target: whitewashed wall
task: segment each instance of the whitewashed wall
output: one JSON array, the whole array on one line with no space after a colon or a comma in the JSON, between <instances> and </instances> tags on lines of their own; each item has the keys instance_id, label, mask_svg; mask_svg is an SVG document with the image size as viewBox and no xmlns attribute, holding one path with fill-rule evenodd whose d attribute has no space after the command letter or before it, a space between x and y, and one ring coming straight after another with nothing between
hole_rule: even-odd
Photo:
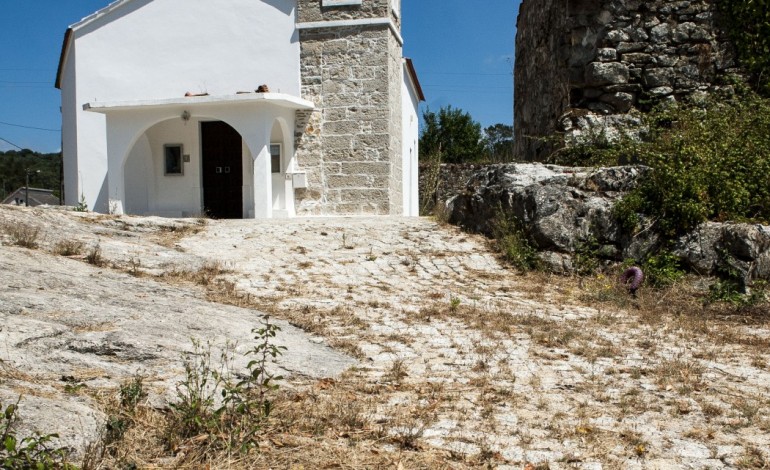
<instances>
[{"instance_id":1,"label":"whitewashed wall","mask_svg":"<svg viewBox=\"0 0 770 470\"><path fill-rule=\"evenodd\" d=\"M419 99L410 78L406 67L403 67L402 104L402 147L403 203L403 216L419 216L419 197L418 190L419 186L418 161L419 119L418 115Z\"/></svg>"},{"instance_id":2,"label":"whitewashed wall","mask_svg":"<svg viewBox=\"0 0 770 470\"><path fill-rule=\"evenodd\" d=\"M230 95L240 91L253 91L261 84L268 84L271 91L300 96L299 40L296 28L296 0L155 0L135 0L85 25L74 26L73 43L63 70L62 93L66 124L63 133L65 157L69 163L65 165L66 202L74 205L83 193L91 209L106 210L109 197L106 180L107 165L106 116L82 111L83 104L93 102L146 100L181 97L187 92L206 92L212 95ZM77 165L71 153L77 149ZM72 121L73 108L77 118Z\"/></svg>"}]
</instances>

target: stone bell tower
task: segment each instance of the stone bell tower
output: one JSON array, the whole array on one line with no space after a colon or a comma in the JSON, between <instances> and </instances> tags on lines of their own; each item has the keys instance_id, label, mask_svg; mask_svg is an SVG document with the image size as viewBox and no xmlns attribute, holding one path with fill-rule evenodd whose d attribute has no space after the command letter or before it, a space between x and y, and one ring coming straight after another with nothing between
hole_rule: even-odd
<instances>
[{"instance_id":1,"label":"stone bell tower","mask_svg":"<svg viewBox=\"0 0 770 470\"><path fill-rule=\"evenodd\" d=\"M314 111L300 112L296 132L297 161L302 169L307 172L308 189L297 190L297 215L361 214L400 214L402 205L402 164L401 153L402 125L402 49L400 0L298 0L297 22L301 51L300 65L302 97L314 103L316 107Z\"/></svg>"}]
</instances>

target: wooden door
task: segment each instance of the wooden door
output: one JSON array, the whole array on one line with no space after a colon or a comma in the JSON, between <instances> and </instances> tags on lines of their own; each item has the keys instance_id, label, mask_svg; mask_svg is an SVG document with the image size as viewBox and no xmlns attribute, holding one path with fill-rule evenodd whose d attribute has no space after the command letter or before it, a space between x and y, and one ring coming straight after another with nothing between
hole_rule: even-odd
<instances>
[{"instance_id":1,"label":"wooden door","mask_svg":"<svg viewBox=\"0 0 770 470\"><path fill-rule=\"evenodd\" d=\"M204 212L212 218L231 219L243 218L243 168L242 139L239 133L225 122L217 121L201 122L202 179Z\"/></svg>"}]
</instances>

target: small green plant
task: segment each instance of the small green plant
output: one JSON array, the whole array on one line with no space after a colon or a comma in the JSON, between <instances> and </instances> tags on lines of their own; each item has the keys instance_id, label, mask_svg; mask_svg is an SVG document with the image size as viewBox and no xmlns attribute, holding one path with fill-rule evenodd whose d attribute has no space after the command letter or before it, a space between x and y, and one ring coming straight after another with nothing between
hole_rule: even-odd
<instances>
[{"instance_id":1,"label":"small green plant","mask_svg":"<svg viewBox=\"0 0 770 470\"><path fill-rule=\"evenodd\" d=\"M88 205L86 200L84 194L81 193L80 199L78 203L78 204L73 207L73 210L77 212L87 212L88 210Z\"/></svg>"},{"instance_id":2,"label":"small green plant","mask_svg":"<svg viewBox=\"0 0 770 470\"><path fill-rule=\"evenodd\" d=\"M258 433L273 410L272 394L279 386L275 383L283 378L268 371L268 362L283 354L286 348L273 343L280 328L266 318L263 327L252 329L257 343L247 354L254 357L247 365L247 372L242 379L232 373L232 348L229 344L222 352L220 368L215 367L211 359L211 345L202 346L199 341L193 341L194 351L184 358L185 379L177 385L177 400L171 404L172 418L169 423L168 434L169 441L206 435L209 447L213 450L247 452L257 446Z\"/></svg>"},{"instance_id":3,"label":"small green plant","mask_svg":"<svg viewBox=\"0 0 770 470\"><path fill-rule=\"evenodd\" d=\"M53 252L56 254L62 256L77 256L81 254L85 245L82 242L74 240L61 240L54 245Z\"/></svg>"},{"instance_id":4,"label":"small green plant","mask_svg":"<svg viewBox=\"0 0 770 470\"><path fill-rule=\"evenodd\" d=\"M43 435L39 434L21 439L17 437L15 430L15 424L18 419L18 406L22 398L20 396L15 404L11 404L4 408L0 402L0 437L2 444L0 448L0 463L3 469L14 470L78 470L75 466L67 464L68 452L66 448L56 447L52 444L60 437L56 434Z\"/></svg>"},{"instance_id":5,"label":"small green plant","mask_svg":"<svg viewBox=\"0 0 770 470\"><path fill-rule=\"evenodd\" d=\"M350 237L345 233L343 231L342 238L342 243L341 248L346 249L351 249L355 248L355 245L352 240L352 237Z\"/></svg>"},{"instance_id":6,"label":"small green plant","mask_svg":"<svg viewBox=\"0 0 770 470\"><path fill-rule=\"evenodd\" d=\"M537 254L537 250L529 240L523 228L521 223L514 215L506 213L502 209L498 209L497 213L492 223L492 234L496 241L497 250L501 253L504 259L514 267L521 271L529 271L539 269L541 264Z\"/></svg>"},{"instance_id":7,"label":"small green plant","mask_svg":"<svg viewBox=\"0 0 770 470\"><path fill-rule=\"evenodd\" d=\"M143 399L148 395L144 389L143 378L141 375L137 375L121 385L119 390L121 407L129 411L133 411L139 403Z\"/></svg>"},{"instance_id":8,"label":"small green plant","mask_svg":"<svg viewBox=\"0 0 770 470\"><path fill-rule=\"evenodd\" d=\"M654 255L649 256L642 265L642 269L648 282L654 287L664 287L669 286L680 280L685 274L678 257L667 251L663 250Z\"/></svg>"},{"instance_id":9,"label":"small green plant","mask_svg":"<svg viewBox=\"0 0 770 470\"><path fill-rule=\"evenodd\" d=\"M576 273L582 275L589 275L594 273L600 268L600 256L599 258L600 247L598 242L595 237L592 236L587 240L579 242L576 245L573 257L573 264Z\"/></svg>"},{"instance_id":10,"label":"small green plant","mask_svg":"<svg viewBox=\"0 0 770 470\"><path fill-rule=\"evenodd\" d=\"M453 296L450 299L450 310L452 313L456 313L460 306L462 302L460 298Z\"/></svg>"}]
</instances>

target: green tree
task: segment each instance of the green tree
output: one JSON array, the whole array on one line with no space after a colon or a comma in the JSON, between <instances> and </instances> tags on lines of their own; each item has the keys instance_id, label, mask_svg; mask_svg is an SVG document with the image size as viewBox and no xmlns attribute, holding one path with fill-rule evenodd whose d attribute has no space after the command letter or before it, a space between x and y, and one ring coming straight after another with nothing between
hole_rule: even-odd
<instances>
[{"instance_id":1,"label":"green tree","mask_svg":"<svg viewBox=\"0 0 770 470\"><path fill-rule=\"evenodd\" d=\"M509 162L513 160L513 126L505 124L499 123L484 129L484 142L486 146L489 159L494 162Z\"/></svg>"},{"instance_id":2,"label":"green tree","mask_svg":"<svg viewBox=\"0 0 770 470\"><path fill-rule=\"evenodd\" d=\"M422 160L440 160L447 163L457 163L483 160L487 159L487 153L483 140L480 124L473 120L469 114L448 105L440 109L437 113L426 110L423 115L423 127L420 138L420 151Z\"/></svg>"},{"instance_id":3,"label":"green tree","mask_svg":"<svg viewBox=\"0 0 770 470\"><path fill-rule=\"evenodd\" d=\"M7 194L25 185L26 181L26 171L31 170L30 187L48 189L52 189L58 195L60 187L60 175L62 158L60 153L41 154L28 149L18 150L0 152L0 199L5 198Z\"/></svg>"}]
</instances>

